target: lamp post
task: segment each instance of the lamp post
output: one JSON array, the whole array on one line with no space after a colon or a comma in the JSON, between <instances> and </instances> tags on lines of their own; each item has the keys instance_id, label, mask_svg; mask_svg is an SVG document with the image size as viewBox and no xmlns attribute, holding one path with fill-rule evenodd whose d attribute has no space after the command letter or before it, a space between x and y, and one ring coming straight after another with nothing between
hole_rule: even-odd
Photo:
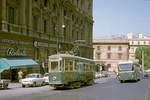
<instances>
[{"instance_id":1,"label":"lamp post","mask_svg":"<svg viewBox=\"0 0 150 100\"><path fill-rule=\"evenodd\" d=\"M57 38L57 55L59 52L59 47L60 49L59 40L58 30L59 29L55 28L56 30L57 36L56 34ZM64 29L65 27L65 25L64 24L60 27Z\"/></svg>"},{"instance_id":2,"label":"lamp post","mask_svg":"<svg viewBox=\"0 0 150 100\"><path fill-rule=\"evenodd\" d=\"M143 79L144 77L144 51L142 49L142 69Z\"/></svg>"}]
</instances>

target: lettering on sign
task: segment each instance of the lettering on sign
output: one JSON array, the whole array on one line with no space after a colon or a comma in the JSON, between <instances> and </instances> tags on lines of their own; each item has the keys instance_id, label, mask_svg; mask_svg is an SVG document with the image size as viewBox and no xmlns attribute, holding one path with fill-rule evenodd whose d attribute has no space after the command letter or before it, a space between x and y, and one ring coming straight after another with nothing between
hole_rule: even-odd
<instances>
[{"instance_id":1,"label":"lettering on sign","mask_svg":"<svg viewBox=\"0 0 150 100\"><path fill-rule=\"evenodd\" d=\"M10 56L26 56L26 52L22 49L16 48L11 48L11 47L7 49L7 55Z\"/></svg>"},{"instance_id":2,"label":"lettering on sign","mask_svg":"<svg viewBox=\"0 0 150 100\"><path fill-rule=\"evenodd\" d=\"M14 44L27 45L33 45L31 44L33 43L29 42L18 40L5 39L0 39L0 42L5 43Z\"/></svg>"}]
</instances>

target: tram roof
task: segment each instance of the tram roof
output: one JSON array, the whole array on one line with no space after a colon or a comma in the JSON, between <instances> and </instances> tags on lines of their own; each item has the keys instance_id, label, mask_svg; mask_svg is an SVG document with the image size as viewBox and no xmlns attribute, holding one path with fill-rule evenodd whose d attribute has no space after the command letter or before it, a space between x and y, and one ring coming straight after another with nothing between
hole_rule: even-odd
<instances>
[{"instance_id":1,"label":"tram roof","mask_svg":"<svg viewBox=\"0 0 150 100\"><path fill-rule=\"evenodd\" d=\"M81 57L68 54L57 54L49 56L49 59L57 58L61 58L59 57L64 58L71 58L83 60L90 61L94 62L94 60L86 58Z\"/></svg>"}]
</instances>

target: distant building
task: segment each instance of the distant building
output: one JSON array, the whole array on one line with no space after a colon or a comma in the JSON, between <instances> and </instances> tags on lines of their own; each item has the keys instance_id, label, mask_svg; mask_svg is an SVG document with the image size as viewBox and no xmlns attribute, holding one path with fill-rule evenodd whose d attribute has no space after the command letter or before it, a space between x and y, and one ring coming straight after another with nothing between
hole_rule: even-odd
<instances>
[{"instance_id":1,"label":"distant building","mask_svg":"<svg viewBox=\"0 0 150 100\"><path fill-rule=\"evenodd\" d=\"M132 33L127 33L127 40L128 40L130 45L129 54L129 59L134 60L135 60L135 56L136 48L138 48L140 46L150 46L150 36L147 36L140 33L139 34L135 34L135 35Z\"/></svg>"},{"instance_id":2,"label":"distant building","mask_svg":"<svg viewBox=\"0 0 150 100\"><path fill-rule=\"evenodd\" d=\"M94 56L94 61L101 66L103 66L103 70L113 71L117 72L118 71L117 68L117 62L120 60L128 60L129 56L129 52L128 54L129 48L129 42L121 37L112 37L110 38L98 38L93 40Z\"/></svg>"}]
</instances>

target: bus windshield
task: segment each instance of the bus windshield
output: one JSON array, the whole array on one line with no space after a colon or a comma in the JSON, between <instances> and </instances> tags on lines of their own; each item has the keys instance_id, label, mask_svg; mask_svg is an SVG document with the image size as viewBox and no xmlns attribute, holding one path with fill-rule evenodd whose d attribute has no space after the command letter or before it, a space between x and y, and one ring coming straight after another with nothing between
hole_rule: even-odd
<instances>
[{"instance_id":1,"label":"bus windshield","mask_svg":"<svg viewBox=\"0 0 150 100\"><path fill-rule=\"evenodd\" d=\"M132 64L119 64L119 70L132 70Z\"/></svg>"}]
</instances>

